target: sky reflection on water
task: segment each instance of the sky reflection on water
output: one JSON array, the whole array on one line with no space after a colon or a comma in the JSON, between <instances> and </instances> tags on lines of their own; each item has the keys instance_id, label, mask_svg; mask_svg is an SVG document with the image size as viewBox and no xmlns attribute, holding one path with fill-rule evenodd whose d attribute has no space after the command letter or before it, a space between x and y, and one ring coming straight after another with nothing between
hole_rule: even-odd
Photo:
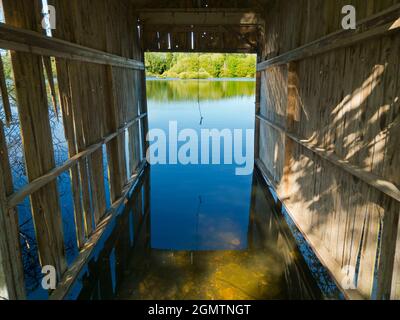
<instances>
[{"instance_id":1,"label":"sky reflection on water","mask_svg":"<svg viewBox=\"0 0 400 320\"><path fill-rule=\"evenodd\" d=\"M152 247L158 249L191 250L215 250L246 249L252 176L235 176L236 165L181 165L153 165L151 173L152 199ZM190 128L195 130L200 137L200 129L254 129L254 103L255 81L199 81L194 80L182 81L165 81L153 80L147 82L149 124L151 129L161 129L168 132L169 121L177 121L179 130Z\"/></svg>"}]
</instances>

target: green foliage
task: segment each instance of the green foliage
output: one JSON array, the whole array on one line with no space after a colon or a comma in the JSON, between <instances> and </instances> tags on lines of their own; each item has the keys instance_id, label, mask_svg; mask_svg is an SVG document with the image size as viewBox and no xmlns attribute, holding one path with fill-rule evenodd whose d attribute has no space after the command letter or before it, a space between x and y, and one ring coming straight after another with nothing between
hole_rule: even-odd
<instances>
[{"instance_id":1,"label":"green foliage","mask_svg":"<svg viewBox=\"0 0 400 320\"><path fill-rule=\"evenodd\" d=\"M198 98L203 101L208 100L217 100L224 98L237 97L239 93L243 96L254 96L255 92L255 82L253 79L249 80L245 79L240 79L233 81L224 81L217 80L199 81L195 80L177 81L148 80L146 84L147 88L147 94L149 101L197 101Z\"/></svg>"},{"instance_id":2,"label":"green foliage","mask_svg":"<svg viewBox=\"0 0 400 320\"><path fill-rule=\"evenodd\" d=\"M145 58L147 75L165 78L196 79L221 78L231 78L254 77L256 70L256 56L247 54L211 54L207 53L203 54L191 53L146 53Z\"/></svg>"},{"instance_id":3,"label":"green foliage","mask_svg":"<svg viewBox=\"0 0 400 320\"><path fill-rule=\"evenodd\" d=\"M11 62L9 56L6 52L2 50L1 55L2 56L4 72L6 80L12 79Z\"/></svg>"},{"instance_id":4,"label":"green foliage","mask_svg":"<svg viewBox=\"0 0 400 320\"><path fill-rule=\"evenodd\" d=\"M170 69L173 62L173 58L172 53L146 53L146 57L145 61L146 69L149 74L158 75L162 75L165 71Z\"/></svg>"}]
</instances>

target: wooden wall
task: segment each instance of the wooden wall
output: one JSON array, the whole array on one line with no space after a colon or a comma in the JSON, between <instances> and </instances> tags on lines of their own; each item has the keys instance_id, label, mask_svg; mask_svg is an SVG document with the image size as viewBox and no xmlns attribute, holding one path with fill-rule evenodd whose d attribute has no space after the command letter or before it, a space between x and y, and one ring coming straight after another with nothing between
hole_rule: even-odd
<instances>
[{"instance_id":1,"label":"wooden wall","mask_svg":"<svg viewBox=\"0 0 400 320\"><path fill-rule=\"evenodd\" d=\"M400 66L400 38L398 32L380 34L365 41L351 42L326 52L320 50L331 41L318 42L320 52L300 59L287 59L286 63L271 63L261 70L260 137L259 156L262 166L273 182L295 221L322 260L332 273L339 285L343 284L345 265L356 269L357 290L344 290L348 297L359 297L385 299L400 299L400 243L399 222L400 155L397 150L400 136L400 81L398 77ZM397 8L395 12L400 18L399 1L334 1L300 0L296 1L271 1L266 17L265 43L262 56L265 61L285 55L289 57L294 50L303 54L299 48L341 29L342 5L353 4L356 8L358 21L384 12L389 8ZM362 32L368 32L368 24ZM382 185L390 186L389 190Z\"/></svg>"},{"instance_id":2,"label":"wooden wall","mask_svg":"<svg viewBox=\"0 0 400 320\"><path fill-rule=\"evenodd\" d=\"M83 0L49 0L48 3L56 8L56 29L52 31L52 37L45 37L41 24L41 0L3 0L6 25L1 25L1 47L11 51L23 145L29 184L17 192L13 192L6 144L3 138L3 125L1 131L0 228L9 232L0 236L0 249L6 284L9 298L23 298L25 294L20 261L18 226L15 206L26 196L30 196L39 254L41 264L55 266L61 289L58 289L57 296L62 297L79 271L93 246L94 237L100 234L109 213L121 203L127 190L144 166L144 139L147 129L144 64L133 7L131 1ZM79 257L69 269L66 264L59 197L56 180L61 173L70 170L78 248L82 251ZM45 73L52 86L52 94L59 101L70 159L60 167L55 167L52 136L50 126ZM109 210L106 205L104 170L108 170L112 206ZM103 144L107 151L107 162L103 158ZM52 70L51 57L54 57L56 70ZM54 78L59 92L55 93Z\"/></svg>"}]
</instances>

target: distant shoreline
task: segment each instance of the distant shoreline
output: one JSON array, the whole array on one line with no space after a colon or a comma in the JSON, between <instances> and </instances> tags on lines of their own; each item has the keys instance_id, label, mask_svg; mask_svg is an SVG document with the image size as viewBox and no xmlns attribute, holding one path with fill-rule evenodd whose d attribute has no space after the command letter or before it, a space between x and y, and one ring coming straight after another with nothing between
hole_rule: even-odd
<instances>
[{"instance_id":1,"label":"distant shoreline","mask_svg":"<svg viewBox=\"0 0 400 320\"><path fill-rule=\"evenodd\" d=\"M147 75L146 80L155 81L203 81L201 82L210 81L229 81L248 82L254 82L257 80L254 78L245 78L247 77L241 78L216 78L200 79L192 78L194 79L190 79L170 78L161 78L153 76L148 76Z\"/></svg>"}]
</instances>

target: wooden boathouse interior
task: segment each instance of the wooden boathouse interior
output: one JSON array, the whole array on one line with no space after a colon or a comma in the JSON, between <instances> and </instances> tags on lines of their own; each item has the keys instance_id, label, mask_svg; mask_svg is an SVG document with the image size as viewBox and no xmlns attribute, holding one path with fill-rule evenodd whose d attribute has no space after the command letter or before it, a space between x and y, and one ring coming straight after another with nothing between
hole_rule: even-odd
<instances>
[{"instance_id":1,"label":"wooden boathouse interior","mask_svg":"<svg viewBox=\"0 0 400 320\"><path fill-rule=\"evenodd\" d=\"M9 299L22 299L26 297L21 256L17 205L26 198L30 198L41 265L56 266L58 286L50 295L50 299L64 299L117 208L124 205L127 194L145 168L146 134L148 130L144 52L209 52L257 54L256 125L255 148L256 166L275 189L294 222L347 299L400 299L400 155L399 151L400 127L400 0L303 0L289 1L267 0L173 0L169 1L105 0L47 0L56 10L56 28L46 35L42 27L42 2L38 0L2 0L5 23L0 23L0 48L11 53L25 163L29 183L19 190L14 191L4 127L13 121L2 62L0 66L1 97L6 120L0 124L0 293ZM66 264L57 178L62 172L70 172L79 256L71 266ZM48 96L52 97L54 111L61 114L68 144L69 160L56 168L49 118ZM342 7L351 4L357 9L357 30L345 30L341 27ZM103 173L103 146L106 150L112 207L106 210ZM345 287L345 266L356 266L356 288Z\"/></svg>"}]
</instances>

